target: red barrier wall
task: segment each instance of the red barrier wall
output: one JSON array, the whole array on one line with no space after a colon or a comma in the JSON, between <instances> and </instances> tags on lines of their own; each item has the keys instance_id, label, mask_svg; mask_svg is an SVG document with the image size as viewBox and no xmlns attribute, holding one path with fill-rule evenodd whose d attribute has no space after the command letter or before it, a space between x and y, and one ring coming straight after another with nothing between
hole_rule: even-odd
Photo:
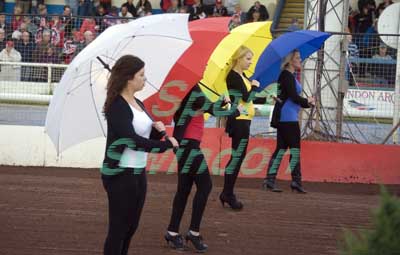
<instances>
[{"instance_id":1,"label":"red barrier wall","mask_svg":"<svg viewBox=\"0 0 400 255\"><path fill-rule=\"evenodd\" d=\"M348 144L321 142L303 141L301 145L301 166L304 181L323 182L367 183L400 184L400 146L382 145L372 145ZM230 138L223 131L223 129L213 128L207 128L205 134L202 145L203 151L206 157L210 171L215 175L222 175L226 164L230 156ZM276 142L272 139L267 139L251 138L246 157L242 165L240 177L264 178L269 159L274 150ZM150 171L156 169L161 171L176 172L176 161L172 152L162 154L153 154L149 156L149 167ZM288 168L288 158L289 153L283 158L281 167L278 175L278 179L290 180L290 171ZM170 134L172 130L168 130Z\"/></svg>"}]
</instances>

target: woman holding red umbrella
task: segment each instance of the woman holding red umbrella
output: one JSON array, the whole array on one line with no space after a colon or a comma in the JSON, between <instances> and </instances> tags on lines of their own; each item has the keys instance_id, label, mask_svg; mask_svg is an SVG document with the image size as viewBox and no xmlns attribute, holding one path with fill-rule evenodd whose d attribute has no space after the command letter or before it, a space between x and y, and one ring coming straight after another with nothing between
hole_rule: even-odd
<instances>
[{"instance_id":1,"label":"woman holding red umbrella","mask_svg":"<svg viewBox=\"0 0 400 255\"><path fill-rule=\"evenodd\" d=\"M185 97L182 102L174 117L175 126L173 135L178 141L180 146L176 153L178 164L178 180L177 191L173 203L173 208L169 226L165 238L171 247L178 250L184 250L183 238L179 233L179 227L191 189L195 182L197 190L193 200L192 216L190 226L185 238L187 242L191 242L197 252L205 252L208 247L203 241L199 231L203 214L212 185L208 167L200 147L204 130L204 118L203 114L206 112L214 115L223 116L231 115L236 116L240 115L241 108L234 104L230 110L225 110L221 107L231 101L227 96L213 104L207 98L203 93L198 85L195 85Z\"/></svg>"}]
</instances>

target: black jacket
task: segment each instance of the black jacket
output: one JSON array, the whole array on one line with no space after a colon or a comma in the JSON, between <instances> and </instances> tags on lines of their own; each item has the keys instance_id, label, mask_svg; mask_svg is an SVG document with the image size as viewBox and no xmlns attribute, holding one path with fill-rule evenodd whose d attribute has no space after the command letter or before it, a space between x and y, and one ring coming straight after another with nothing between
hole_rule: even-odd
<instances>
[{"instance_id":1,"label":"black jacket","mask_svg":"<svg viewBox=\"0 0 400 255\"><path fill-rule=\"evenodd\" d=\"M172 148L172 143L169 141L158 141L162 138L162 134L153 128L149 139L143 137L136 134L132 125L133 117L134 117L129 105L122 96L119 95L114 101L106 114L107 122L107 138L105 156L103 163L102 172L103 174L107 174L107 170L117 169L120 158L125 148L129 145L130 149L137 150L148 152L159 153L166 151L168 148ZM142 102L136 98L137 103L141 106L143 110L147 113Z\"/></svg>"},{"instance_id":2,"label":"black jacket","mask_svg":"<svg viewBox=\"0 0 400 255\"><path fill-rule=\"evenodd\" d=\"M303 108L309 108L310 106L307 99L299 95L296 90L296 83L294 75L290 72L286 70L283 70L280 75L278 79L278 83L279 85L278 90L280 90L278 94L278 98L283 102L287 100L289 98L295 103L299 105Z\"/></svg>"}]
</instances>

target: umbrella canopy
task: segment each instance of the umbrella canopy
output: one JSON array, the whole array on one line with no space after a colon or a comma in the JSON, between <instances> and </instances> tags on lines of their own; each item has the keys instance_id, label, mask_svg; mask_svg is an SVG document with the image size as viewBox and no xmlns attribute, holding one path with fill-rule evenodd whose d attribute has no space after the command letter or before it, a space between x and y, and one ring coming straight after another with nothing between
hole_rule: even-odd
<instances>
[{"instance_id":1,"label":"umbrella canopy","mask_svg":"<svg viewBox=\"0 0 400 255\"><path fill-rule=\"evenodd\" d=\"M227 92L227 87L225 79L231 67L232 58L239 47L243 45L251 49L254 53L253 62L246 74L248 77L252 75L257 61L263 51L272 40L272 36L270 32L271 21L266 21L264 22L257 22L249 23L239 26L232 30L230 34L223 39L214 51L209 60L201 82L219 94L223 94ZM213 101L217 101L218 97L203 86L200 86L205 94Z\"/></svg>"},{"instance_id":2,"label":"umbrella canopy","mask_svg":"<svg viewBox=\"0 0 400 255\"><path fill-rule=\"evenodd\" d=\"M228 26L230 19L229 17L219 17L217 18L210 18L193 21L189 23L189 30L193 41L192 45L188 48L178 60L167 76L159 93L155 94L144 101L147 109L149 109L154 119L163 121L165 123L171 123L174 114L183 98L197 82L201 80L208 60L218 44L229 32Z\"/></svg>"},{"instance_id":3,"label":"umbrella canopy","mask_svg":"<svg viewBox=\"0 0 400 255\"><path fill-rule=\"evenodd\" d=\"M304 59L308 57L313 53L320 49L323 43L329 38L331 34L323 32L307 30L300 30L297 31L286 33L271 42L261 55L257 63L254 74L250 79L257 79L260 83L259 91L261 90L271 83L276 82L279 76L281 63L284 58L291 52L297 48L300 52L301 58Z\"/></svg>"},{"instance_id":4,"label":"umbrella canopy","mask_svg":"<svg viewBox=\"0 0 400 255\"><path fill-rule=\"evenodd\" d=\"M56 147L58 153L71 146L87 140L101 136L106 136L106 124L102 111L106 95L106 86L109 74L102 61L111 68L120 57L128 54L135 55L145 61L145 73L147 80L144 89L135 96L143 100L157 92L171 68L177 60L192 43L188 28L188 14L164 14L140 18L131 22L110 27L83 50L69 65L56 89L50 104L46 119L46 131Z\"/></svg>"}]
</instances>

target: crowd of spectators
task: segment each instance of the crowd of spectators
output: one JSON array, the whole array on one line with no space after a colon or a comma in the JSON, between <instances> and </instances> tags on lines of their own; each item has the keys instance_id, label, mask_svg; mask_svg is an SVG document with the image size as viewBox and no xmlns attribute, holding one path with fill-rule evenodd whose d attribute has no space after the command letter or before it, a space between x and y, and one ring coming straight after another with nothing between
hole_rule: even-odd
<instances>
[{"instance_id":1,"label":"crowd of spectators","mask_svg":"<svg viewBox=\"0 0 400 255\"><path fill-rule=\"evenodd\" d=\"M390 0L384 0L377 5L375 0L358 0L357 6L359 10L354 10L350 7L347 33L348 32L354 35L352 36L348 36L348 41L349 57L353 59L359 58L363 59L384 60L382 61L360 61L356 64L352 62L352 70L358 77L363 78L371 74L375 80L373 82L387 85L394 82L393 76L394 78L393 66L385 64L385 60L390 60L395 59L397 52L393 49L387 46L379 37L377 29L377 24L379 17L384 9L394 3Z\"/></svg>"},{"instance_id":2,"label":"crowd of spectators","mask_svg":"<svg viewBox=\"0 0 400 255\"><path fill-rule=\"evenodd\" d=\"M48 15L44 0L17 0L12 13L0 13L0 61L38 63L69 64L75 56L109 26L130 21L130 20L153 14L153 7L148 0L128 0L118 8L112 4L112 0L67 0L62 13L55 15ZM384 9L394 2L390 0L385 0L377 6L374 0L358 0L358 11L350 9L348 31L355 36L349 38L349 57L364 58L387 59L394 58L396 53L380 41L376 28L377 20ZM238 0L161 0L159 6L162 12L169 13L190 13L189 20L196 20L211 17L232 16L228 29L232 29L244 23L268 20L270 16L266 7L257 1L246 11L242 9ZM47 79L47 70L32 72L33 68L25 66L2 66L0 77L6 80L35 80L39 81ZM365 64L353 65L353 71L363 78L368 70ZM294 18L288 30L293 31L300 29L298 20ZM0 11L5 7L0 5Z\"/></svg>"}]
</instances>

